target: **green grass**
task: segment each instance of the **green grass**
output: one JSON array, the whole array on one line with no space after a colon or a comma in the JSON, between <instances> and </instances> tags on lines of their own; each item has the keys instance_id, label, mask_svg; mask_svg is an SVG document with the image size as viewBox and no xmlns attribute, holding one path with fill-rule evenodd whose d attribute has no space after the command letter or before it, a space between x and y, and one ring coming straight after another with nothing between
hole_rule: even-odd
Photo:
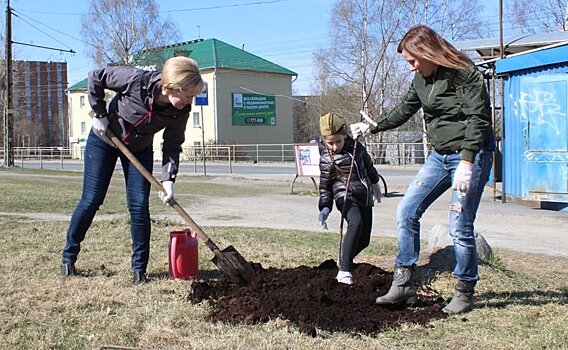
<instances>
[{"instance_id":1,"label":"green grass","mask_svg":"<svg viewBox=\"0 0 568 350\"><path fill-rule=\"evenodd\" d=\"M193 305L186 301L191 282L167 279L167 248L169 231L180 229L178 221L162 219L153 221L152 251L148 273L153 282L145 286L133 286L130 281L130 231L128 219L119 199L110 199L105 205L121 214L112 219L94 222L85 240L77 267L86 277L62 279L57 274L68 221L34 221L10 215L0 217L0 349L103 349L107 346L132 347L138 349L447 349L564 349L568 343L568 286L567 259L533 255L495 249L495 258L480 267L481 280L476 288L477 298L476 308L468 314L435 321L428 326L406 325L400 328L369 336L321 332L315 339L303 334L287 321L276 319L264 324L248 326L211 323L203 320L209 309L208 303ZM238 227L203 227L222 248L231 244L250 261L259 262L268 267L314 266L337 255L338 236L330 233ZM0 174L3 195L0 199L0 211L11 212L29 210L37 212L70 213L79 195L80 175L40 172L21 177L21 173ZM392 239L375 239L357 260L390 269L396 251L396 242ZM447 298L451 296L454 279L448 270L434 275L430 286ZM210 261L212 254L204 245L200 245L199 266L203 277L215 275L217 269ZM222 179L196 181L214 185ZM122 192L122 184L118 181L115 192ZM231 179L226 186L240 188ZM41 199L48 192L50 199Z\"/></svg>"},{"instance_id":2,"label":"green grass","mask_svg":"<svg viewBox=\"0 0 568 350\"><path fill-rule=\"evenodd\" d=\"M0 170L0 200L0 212L15 213L55 213L70 214L80 198L82 186L82 174L77 172L46 170L22 169L17 168L8 170L4 169ZM200 195L213 195L223 197L250 196L268 193L286 193L288 184L268 185L263 181L247 180L243 179L227 181L213 176L182 177L177 180L175 187L177 201L181 203L193 196ZM126 206L123 174L114 174L104 202L100 209L99 214L111 214L124 213ZM162 205L157 196L151 194L150 203L153 213L162 213L172 211L166 206Z\"/></svg>"}]
</instances>

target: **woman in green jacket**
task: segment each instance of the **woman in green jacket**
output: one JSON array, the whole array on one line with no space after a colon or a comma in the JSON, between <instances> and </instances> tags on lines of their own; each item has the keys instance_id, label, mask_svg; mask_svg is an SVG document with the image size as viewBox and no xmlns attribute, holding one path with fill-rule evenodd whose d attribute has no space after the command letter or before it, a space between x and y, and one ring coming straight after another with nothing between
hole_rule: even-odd
<instances>
[{"instance_id":1,"label":"woman in green jacket","mask_svg":"<svg viewBox=\"0 0 568 350\"><path fill-rule=\"evenodd\" d=\"M414 267L420 252L420 219L427 208L448 189L453 188L450 209L450 234L453 238L456 263L453 273L457 278L453 299L442 310L450 315L465 312L473 308L474 286L479 278L474 227L474 222L484 187L488 179L492 163L493 141L493 132L490 113L490 101L482 75L469 58L450 44L429 27L418 25L410 29L399 43L397 51L403 55L415 75L409 88L402 100L392 111L385 113L372 123L373 129L366 123L357 123L350 126L354 137L395 128L405 123L422 107L429 141L434 149L410 185L397 209L397 226L398 252L395 262L392 286L387 294L376 299L377 304L413 303L416 299L416 288L414 280Z\"/></svg>"}]
</instances>

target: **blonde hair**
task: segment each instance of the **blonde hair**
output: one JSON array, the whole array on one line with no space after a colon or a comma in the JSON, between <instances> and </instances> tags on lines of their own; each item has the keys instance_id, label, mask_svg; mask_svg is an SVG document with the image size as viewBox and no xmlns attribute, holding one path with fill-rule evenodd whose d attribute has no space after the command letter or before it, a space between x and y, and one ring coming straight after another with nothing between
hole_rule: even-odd
<instances>
[{"instance_id":1,"label":"blonde hair","mask_svg":"<svg viewBox=\"0 0 568 350\"><path fill-rule=\"evenodd\" d=\"M178 57L173 57L167 60L164 65L162 71L162 88L168 90L178 90L193 93L196 95L203 91L204 83L200 74L197 63L192 59L184 56L176 56Z\"/></svg>"},{"instance_id":2,"label":"blonde hair","mask_svg":"<svg viewBox=\"0 0 568 350\"><path fill-rule=\"evenodd\" d=\"M474 66L472 60L463 53L457 49L443 38L432 29L424 25L417 25L408 30L398 45L397 52L400 53L404 50L411 54L412 56L424 59L437 65L449 68L471 70Z\"/></svg>"}]
</instances>

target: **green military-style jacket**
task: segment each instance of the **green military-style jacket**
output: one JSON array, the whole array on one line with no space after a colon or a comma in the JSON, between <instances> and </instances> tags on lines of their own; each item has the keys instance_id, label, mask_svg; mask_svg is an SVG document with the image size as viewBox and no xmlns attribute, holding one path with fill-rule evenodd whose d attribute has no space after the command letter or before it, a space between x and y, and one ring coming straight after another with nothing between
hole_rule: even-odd
<instances>
[{"instance_id":1,"label":"green military-style jacket","mask_svg":"<svg viewBox=\"0 0 568 350\"><path fill-rule=\"evenodd\" d=\"M493 135L490 106L490 100L485 86L482 74L475 68L470 71L439 66L433 77L425 78L417 72L410 87L402 100L392 111L384 113L378 118L378 125L372 132L374 133L398 127L406 122L421 108L423 109L429 141L435 150L442 153L461 151L463 160L472 161L487 139Z\"/></svg>"}]
</instances>

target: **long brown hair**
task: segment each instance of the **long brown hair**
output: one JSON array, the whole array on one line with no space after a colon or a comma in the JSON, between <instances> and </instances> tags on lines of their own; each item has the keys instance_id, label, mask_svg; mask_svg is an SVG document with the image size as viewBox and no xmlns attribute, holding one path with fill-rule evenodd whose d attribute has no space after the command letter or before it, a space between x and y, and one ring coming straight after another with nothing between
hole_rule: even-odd
<instances>
[{"instance_id":1,"label":"long brown hair","mask_svg":"<svg viewBox=\"0 0 568 350\"><path fill-rule=\"evenodd\" d=\"M397 52L400 53L404 50L411 54L412 56L424 59L437 65L450 68L470 70L475 66L472 60L463 53L457 49L438 34L432 29L424 25L416 25L408 30L398 45Z\"/></svg>"}]
</instances>

